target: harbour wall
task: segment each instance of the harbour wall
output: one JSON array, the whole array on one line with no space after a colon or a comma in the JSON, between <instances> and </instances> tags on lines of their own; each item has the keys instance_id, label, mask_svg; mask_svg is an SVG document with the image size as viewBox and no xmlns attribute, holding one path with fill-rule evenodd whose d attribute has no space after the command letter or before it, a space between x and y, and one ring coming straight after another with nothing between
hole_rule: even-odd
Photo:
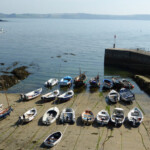
<instances>
[{"instance_id":1,"label":"harbour wall","mask_svg":"<svg viewBox=\"0 0 150 150\"><path fill-rule=\"evenodd\" d=\"M150 73L150 52L142 50L136 49L129 49L111 48L107 48L109 49L105 49L105 53L104 64L105 66L109 66L123 68L133 73L139 73L143 75L149 75Z\"/></svg>"}]
</instances>

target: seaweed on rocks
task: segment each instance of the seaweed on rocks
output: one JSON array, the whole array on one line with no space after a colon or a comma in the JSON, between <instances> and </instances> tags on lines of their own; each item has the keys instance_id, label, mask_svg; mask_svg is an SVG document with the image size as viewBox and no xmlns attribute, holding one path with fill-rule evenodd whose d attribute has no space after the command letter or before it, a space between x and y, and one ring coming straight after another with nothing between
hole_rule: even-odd
<instances>
[{"instance_id":1,"label":"seaweed on rocks","mask_svg":"<svg viewBox=\"0 0 150 150\"><path fill-rule=\"evenodd\" d=\"M28 77L30 73L25 69L29 68L26 66L22 66L14 69L10 72L7 71L8 74L9 72L9 75L1 75L0 78L0 90L8 89L9 88L18 83L19 81L24 79ZM2 72L5 73L7 72Z\"/></svg>"}]
</instances>

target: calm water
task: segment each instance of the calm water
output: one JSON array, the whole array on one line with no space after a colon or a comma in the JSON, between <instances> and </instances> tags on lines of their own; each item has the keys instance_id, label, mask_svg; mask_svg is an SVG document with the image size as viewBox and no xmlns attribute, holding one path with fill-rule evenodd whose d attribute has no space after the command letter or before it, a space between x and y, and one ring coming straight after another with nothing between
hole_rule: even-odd
<instances>
[{"instance_id":1,"label":"calm water","mask_svg":"<svg viewBox=\"0 0 150 150\"><path fill-rule=\"evenodd\" d=\"M144 48L149 51L150 46L149 42L150 36L150 29L149 31L150 21L132 21L110 20L76 20L54 19L8 19L7 18L8 22L1 22L0 25L6 32L0 35L0 63L4 62L6 64L5 67L10 65L13 61L19 61L20 63L25 65L34 64L34 67L29 69L32 73L28 78L16 85L9 89L8 92L27 92L36 88L43 87L43 83L47 80L52 77L60 78L69 75L73 77L77 76L79 73L79 68L81 68L82 72L85 72L89 79L99 73L102 82L104 75L104 54L105 48L111 48L114 42L114 35L117 34L116 43L116 47L125 48ZM141 93L140 89L136 86L133 92ZM116 71L116 75L119 76L119 75ZM71 55L70 53L74 54L76 55Z\"/></svg>"}]
</instances>

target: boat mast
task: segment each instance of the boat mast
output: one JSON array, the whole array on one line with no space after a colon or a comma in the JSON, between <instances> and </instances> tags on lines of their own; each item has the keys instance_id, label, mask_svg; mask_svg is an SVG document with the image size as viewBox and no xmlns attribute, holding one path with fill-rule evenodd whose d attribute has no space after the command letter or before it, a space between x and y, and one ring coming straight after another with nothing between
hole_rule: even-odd
<instances>
[{"instance_id":1,"label":"boat mast","mask_svg":"<svg viewBox=\"0 0 150 150\"><path fill-rule=\"evenodd\" d=\"M81 68L79 68L79 72L81 76Z\"/></svg>"},{"instance_id":2,"label":"boat mast","mask_svg":"<svg viewBox=\"0 0 150 150\"><path fill-rule=\"evenodd\" d=\"M8 97L7 96L6 92L5 90L5 94L8 106L9 107Z\"/></svg>"}]
</instances>

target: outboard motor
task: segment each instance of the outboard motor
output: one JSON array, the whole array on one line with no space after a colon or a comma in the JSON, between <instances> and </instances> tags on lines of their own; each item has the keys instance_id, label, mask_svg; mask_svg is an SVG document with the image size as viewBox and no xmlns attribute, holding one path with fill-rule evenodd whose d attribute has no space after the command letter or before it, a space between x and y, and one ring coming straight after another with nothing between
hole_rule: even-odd
<instances>
[{"instance_id":1,"label":"outboard motor","mask_svg":"<svg viewBox=\"0 0 150 150\"><path fill-rule=\"evenodd\" d=\"M25 99L25 95L24 94L20 94L21 98L21 100Z\"/></svg>"},{"instance_id":2,"label":"outboard motor","mask_svg":"<svg viewBox=\"0 0 150 150\"><path fill-rule=\"evenodd\" d=\"M114 99L116 103L117 101L117 96L114 96Z\"/></svg>"},{"instance_id":3,"label":"outboard motor","mask_svg":"<svg viewBox=\"0 0 150 150\"><path fill-rule=\"evenodd\" d=\"M116 119L115 120L115 126L117 126L118 125L118 121L120 120Z\"/></svg>"},{"instance_id":4,"label":"outboard motor","mask_svg":"<svg viewBox=\"0 0 150 150\"><path fill-rule=\"evenodd\" d=\"M47 82L47 87L51 87L51 83Z\"/></svg>"},{"instance_id":5,"label":"outboard motor","mask_svg":"<svg viewBox=\"0 0 150 150\"><path fill-rule=\"evenodd\" d=\"M133 118L133 125L134 127L136 123L136 119Z\"/></svg>"}]
</instances>

